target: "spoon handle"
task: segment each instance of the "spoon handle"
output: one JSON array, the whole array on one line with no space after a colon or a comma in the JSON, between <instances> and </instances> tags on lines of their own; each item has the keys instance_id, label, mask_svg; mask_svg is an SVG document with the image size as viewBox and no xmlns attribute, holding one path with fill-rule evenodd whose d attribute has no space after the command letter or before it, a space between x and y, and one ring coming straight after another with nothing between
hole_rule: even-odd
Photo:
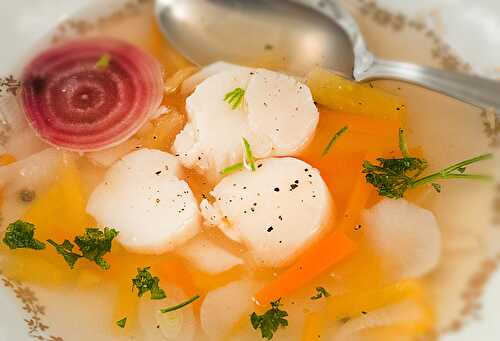
<instances>
[{"instance_id":1,"label":"spoon handle","mask_svg":"<svg viewBox=\"0 0 500 341\"><path fill-rule=\"evenodd\" d=\"M360 81L382 79L390 79L408 82L428 88L471 104L482 108L495 110L497 114L500 114L500 82L492 80L438 69L414 64L380 59L375 59L371 65L363 72L357 75L356 80Z\"/></svg>"}]
</instances>

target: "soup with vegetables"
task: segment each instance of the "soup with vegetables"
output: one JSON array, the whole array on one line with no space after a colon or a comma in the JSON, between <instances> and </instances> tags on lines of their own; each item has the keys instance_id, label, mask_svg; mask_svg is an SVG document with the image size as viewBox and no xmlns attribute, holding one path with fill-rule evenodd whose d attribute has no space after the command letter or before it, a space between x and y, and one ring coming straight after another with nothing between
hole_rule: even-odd
<instances>
[{"instance_id":1,"label":"soup with vegetables","mask_svg":"<svg viewBox=\"0 0 500 341\"><path fill-rule=\"evenodd\" d=\"M408 126L409 113L405 99L372 84L357 84L318 67L300 79L261 64L246 66L219 62L199 68L184 60L153 28L144 37L143 47L102 33L49 45L24 65L17 97L4 103L4 127L11 137L2 150L0 176L2 195L2 271L7 277L56 292L107 292L96 305L103 306L94 335L119 340L414 340L433 337L438 317L430 291L430 276L442 262L443 234L436 212L445 205L424 205L422 197L443 193L451 182L479 186L491 179L487 168L475 169L493 156L486 150L437 168L426 160L427 149L407 141L413 132ZM78 329L67 340L80 340Z\"/></svg>"}]
</instances>

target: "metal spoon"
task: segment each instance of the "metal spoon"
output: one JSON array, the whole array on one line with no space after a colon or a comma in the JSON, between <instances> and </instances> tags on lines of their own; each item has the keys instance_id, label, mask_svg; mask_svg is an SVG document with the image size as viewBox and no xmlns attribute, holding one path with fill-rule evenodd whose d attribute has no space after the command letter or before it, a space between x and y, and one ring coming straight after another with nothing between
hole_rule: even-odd
<instances>
[{"instance_id":1,"label":"metal spoon","mask_svg":"<svg viewBox=\"0 0 500 341\"><path fill-rule=\"evenodd\" d=\"M351 15L334 0L156 0L156 16L160 27L167 39L190 60L199 65L204 65L220 60L243 64L268 64L296 74L303 74L316 66L328 68L346 77L359 81L382 79L392 79L416 84L442 93L482 108L492 109L500 114L500 82L491 80L414 64L380 59L373 55L367 48L360 30Z\"/></svg>"}]
</instances>

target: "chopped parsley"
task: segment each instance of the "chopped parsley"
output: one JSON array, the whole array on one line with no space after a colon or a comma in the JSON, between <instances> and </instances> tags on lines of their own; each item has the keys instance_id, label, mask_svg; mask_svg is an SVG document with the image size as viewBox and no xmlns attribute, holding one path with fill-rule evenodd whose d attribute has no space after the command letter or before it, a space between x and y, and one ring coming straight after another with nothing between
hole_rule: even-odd
<instances>
[{"instance_id":1,"label":"chopped parsley","mask_svg":"<svg viewBox=\"0 0 500 341\"><path fill-rule=\"evenodd\" d=\"M226 94L224 98L224 101L230 104L232 109L234 110L235 109L242 104L244 97L245 93L244 89L237 87L239 88L236 88L232 91Z\"/></svg>"},{"instance_id":2,"label":"chopped parsley","mask_svg":"<svg viewBox=\"0 0 500 341\"><path fill-rule=\"evenodd\" d=\"M250 319L252 326L255 330L260 329L262 337L271 340L274 334L278 329L279 327L283 328L288 326L288 322L285 318L289 315L287 312L279 309L281 299L279 299L270 303L271 308L262 315L258 315L254 312L251 314Z\"/></svg>"},{"instance_id":3,"label":"chopped parsley","mask_svg":"<svg viewBox=\"0 0 500 341\"><path fill-rule=\"evenodd\" d=\"M244 160L243 165L244 163L245 168L249 169L252 171L256 171L256 166L252 151L249 143L247 139L243 137L244 155Z\"/></svg>"},{"instance_id":4,"label":"chopped parsley","mask_svg":"<svg viewBox=\"0 0 500 341\"><path fill-rule=\"evenodd\" d=\"M221 173L223 175L227 175L243 169L244 168L244 164L241 162L227 167L222 170Z\"/></svg>"},{"instance_id":5,"label":"chopped parsley","mask_svg":"<svg viewBox=\"0 0 500 341\"><path fill-rule=\"evenodd\" d=\"M344 126L344 127L337 131L330 140L329 142L324 149L322 153L322 156L324 156L329 153L330 150L337 140L339 138L345 133L348 131L348 126Z\"/></svg>"},{"instance_id":6,"label":"chopped parsley","mask_svg":"<svg viewBox=\"0 0 500 341\"><path fill-rule=\"evenodd\" d=\"M54 241L50 239L46 241L53 246L59 254L61 254L66 262L70 267L73 270L74 266L78 259L82 257L82 256L78 254L73 252L74 245L68 240L64 240L63 244L58 244Z\"/></svg>"},{"instance_id":7,"label":"chopped parsley","mask_svg":"<svg viewBox=\"0 0 500 341\"><path fill-rule=\"evenodd\" d=\"M379 195L395 199L402 198L407 190L426 184L430 183L437 192L441 192L441 186L435 182L439 180L451 179L491 180L489 176L477 174L464 174L468 165L492 158L493 154L484 154L452 165L439 171L426 176L419 176L429 167L425 159L410 157L404 136L404 132L401 128L399 131L399 146L403 156L402 158L394 158L390 159L378 158L378 165L374 165L368 161L364 161L363 166L363 172L367 182L373 185L377 190Z\"/></svg>"},{"instance_id":8,"label":"chopped parsley","mask_svg":"<svg viewBox=\"0 0 500 341\"><path fill-rule=\"evenodd\" d=\"M3 243L7 245L11 249L25 248L37 250L43 250L46 246L44 243L34 238L34 235L36 228L33 224L19 220L15 222L10 224L7 228L3 239Z\"/></svg>"},{"instance_id":9,"label":"chopped parsley","mask_svg":"<svg viewBox=\"0 0 500 341\"><path fill-rule=\"evenodd\" d=\"M57 252L62 255L70 267L73 268L76 261L80 258L85 258L95 263L103 269L106 270L110 268L110 266L102 257L111 251L112 241L118 234L119 232L113 229L106 228L102 231L96 228L87 228L84 235L75 237L74 241L80 250L81 254L73 252L74 245L69 240L65 240L62 244L58 244L49 238L48 242L55 247Z\"/></svg>"},{"instance_id":10,"label":"chopped parsley","mask_svg":"<svg viewBox=\"0 0 500 341\"><path fill-rule=\"evenodd\" d=\"M117 230L106 228L102 231L96 228L87 228L84 235L75 237L75 242L78 246L84 258L94 262L103 269L109 269L110 265L102 257L111 251L112 243L113 239L120 233Z\"/></svg>"},{"instance_id":11,"label":"chopped parsley","mask_svg":"<svg viewBox=\"0 0 500 341\"><path fill-rule=\"evenodd\" d=\"M198 295L194 295L194 296L184 302L181 303L171 307L162 309L159 311L162 313L166 313L174 311L182 308L190 304L200 298L200 296Z\"/></svg>"},{"instance_id":12,"label":"chopped parsley","mask_svg":"<svg viewBox=\"0 0 500 341\"><path fill-rule=\"evenodd\" d=\"M116 325L121 328L125 328L127 320L127 317L124 317L124 318L116 322Z\"/></svg>"},{"instance_id":13,"label":"chopped parsley","mask_svg":"<svg viewBox=\"0 0 500 341\"><path fill-rule=\"evenodd\" d=\"M132 279L133 289L134 287L138 289L138 296L141 297L147 292L150 291L150 298L153 300L158 300L166 298L166 294L165 294L164 290L159 287L159 278L152 275L149 271L151 267L146 267L144 268L138 268L136 277Z\"/></svg>"},{"instance_id":14,"label":"chopped parsley","mask_svg":"<svg viewBox=\"0 0 500 341\"><path fill-rule=\"evenodd\" d=\"M313 296L310 297L311 300L317 300L323 297L326 298L330 296L331 296L329 292L323 287L316 287L316 290L317 294Z\"/></svg>"},{"instance_id":15,"label":"chopped parsley","mask_svg":"<svg viewBox=\"0 0 500 341\"><path fill-rule=\"evenodd\" d=\"M106 70L109 66L111 59L111 55L107 53L101 56L97 62L96 61L95 67L100 70Z\"/></svg>"}]
</instances>

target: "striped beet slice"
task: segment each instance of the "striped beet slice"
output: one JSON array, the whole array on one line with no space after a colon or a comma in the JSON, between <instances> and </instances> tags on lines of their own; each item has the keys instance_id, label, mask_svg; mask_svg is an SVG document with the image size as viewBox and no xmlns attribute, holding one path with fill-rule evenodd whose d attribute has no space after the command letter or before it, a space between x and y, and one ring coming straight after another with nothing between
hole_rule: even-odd
<instances>
[{"instance_id":1,"label":"striped beet slice","mask_svg":"<svg viewBox=\"0 0 500 341\"><path fill-rule=\"evenodd\" d=\"M119 144L135 133L145 122L150 114L160 106L163 96L163 82L161 65L150 55L138 48L126 42L108 38L91 38L71 41L48 49L37 56L27 65L23 73L21 98L23 107L28 121L39 137L50 144L65 149L83 152L102 150ZM109 62L100 65L103 57L109 58Z\"/></svg>"}]
</instances>

